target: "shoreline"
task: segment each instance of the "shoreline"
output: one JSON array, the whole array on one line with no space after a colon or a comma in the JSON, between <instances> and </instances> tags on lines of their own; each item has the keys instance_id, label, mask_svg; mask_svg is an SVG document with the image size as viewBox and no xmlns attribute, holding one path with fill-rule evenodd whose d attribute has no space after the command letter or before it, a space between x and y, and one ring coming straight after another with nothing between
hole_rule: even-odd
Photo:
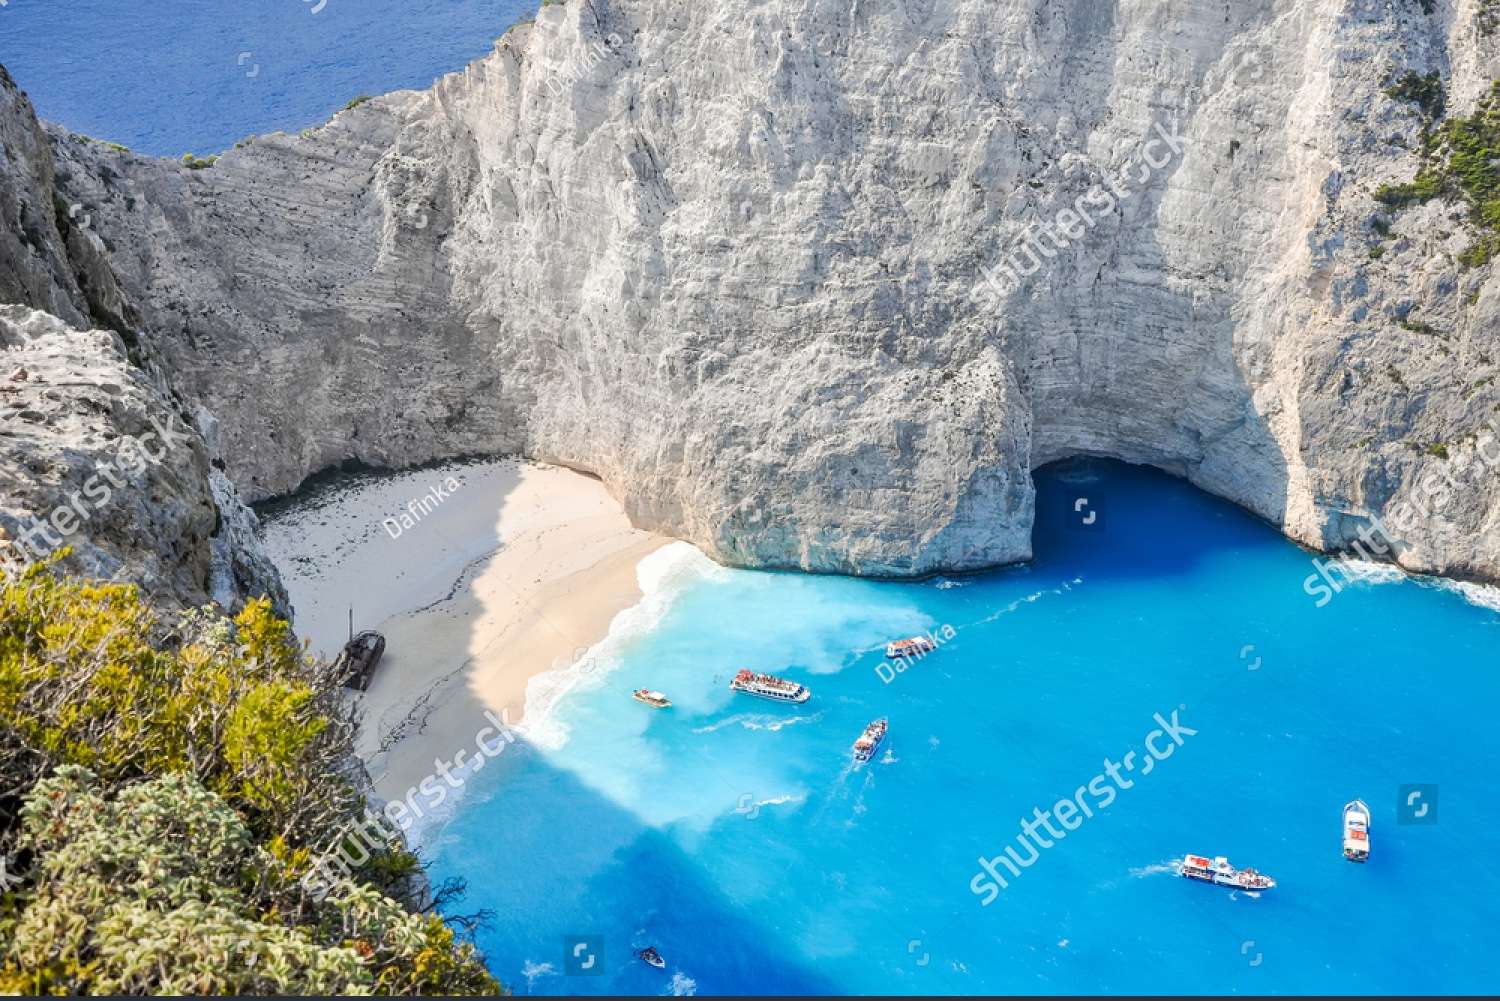
<instances>
[{"instance_id":1,"label":"shoreline","mask_svg":"<svg viewBox=\"0 0 1500 1001\"><path fill-rule=\"evenodd\" d=\"M331 658L347 637L351 612L354 630L374 629L386 636L387 648L368 691L352 695L360 723L355 745L380 798L399 799L457 752L475 748L475 734L491 725L486 712L514 726L523 720L528 682L538 674L567 667L607 636L615 617L643 600L636 569L644 558L672 540L634 528L599 479L570 469L510 458L480 462L454 462L391 476L363 477L357 473L299 504L293 500L265 518L266 546L281 569L295 608L294 630L317 654ZM405 511L413 515L397 534L386 525Z\"/></svg>"}]
</instances>

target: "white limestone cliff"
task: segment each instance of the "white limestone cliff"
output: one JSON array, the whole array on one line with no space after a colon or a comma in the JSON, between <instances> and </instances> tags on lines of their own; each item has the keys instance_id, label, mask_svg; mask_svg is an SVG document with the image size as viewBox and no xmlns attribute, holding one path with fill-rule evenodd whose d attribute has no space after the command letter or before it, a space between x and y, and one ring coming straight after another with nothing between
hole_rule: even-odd
<instances>
[{"instance_id":1,"label":"white limestone cliff","mask_svg":"<svg viewBox=\"0 0 1500 1001\"><path fill-rule=\"evenodd\" d=\"M729 563L896 576L1026 559L1034 510L1031 469L1076 453L1154 464L1255 511L1310 547L1337 548L1414 497L1394 529L1403 566L1459 576L1500 579L1500 489L1494 462L1500 291L1492 266L1464 267L1456 258L1474 236L1453 202L1384 214L1373 189L1415 173L1421 113L1383 90L1405 71L1442 73L1451 110L1467 113L1500 74L1500 39L1475 28L1480 1L1300 0L1062 2L1055 0L780 0L751 7L687 7L648 0L567 0L506 34L492 54L426 90L378 97L305 134L257 137L201 170L115 151L49 126L51 172L9 170L0 188L55 183L58 204L79 206L108 271L72 289L43 252L14 265L35 305L98 314L97 300L119 315L184 400L217 422L215 452L239 492L254 500L293 490L307 475L347 459L398 466L459 454L521 452L599 473L639 525L684 537ZM1016 250L1028 231L1051 245L1024 277ZM1437 477L1448 485L1440 498L1418 486Z\"/></svg>"},{"instance_id":2,"label":"white limestone cliff","mask_svg":"<svg viewBox=\"0 0 1500 1001\"><path fill-rule=\"evenodd\" d=\"M232 612L248 597L267 595L283 616L291 609L277 572L260 550L257 521L219 471L212 469L201 439L129 359L122 339L110 330L75 330L48 313L18 305L0 306L0 494L0 570L14 571L69 547L66 567L95 579L138 582L154 600L176 605L215 602Z\"/></svg>"}]
</instances>

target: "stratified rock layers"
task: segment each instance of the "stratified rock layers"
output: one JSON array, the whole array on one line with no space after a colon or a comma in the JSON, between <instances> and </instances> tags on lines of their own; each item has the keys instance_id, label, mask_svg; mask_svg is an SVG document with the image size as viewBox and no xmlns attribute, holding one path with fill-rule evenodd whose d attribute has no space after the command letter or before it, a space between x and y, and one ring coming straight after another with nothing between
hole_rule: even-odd
<instances>
[{"instance_id":1,"label":"stratified rock layers","mask_svg":"<svg viewBox=\"0 0 1500 1001\"><path fill-rule=\"evenodd\" d=\"M783 0L748 8L568 0L504 36L494 53L431 88L370 100L308 134L258 137L200 171L119 152L52 128L49 137L58 202L86 217L123 302L97 274L74 290L46 261L12 265L41 309L44 285L84 315L125 314L182 397L216 422L211 449L250 499L291 491L310 473L347 459L397 466L467 453L520 451L599 473L639 525L684 537L729 563L896 576L984 566L1028 557L1035 465L1080 452L1156 464L1253 510L1313 547L1339 547L1439 473L1452 488L1399 521L1400 561L1411 569L1500 578L1500 513L1494 467L1480 460L1497 403L1500 282L1455 260L1472 238L1458 206L1438 202L1385 220L1373 190L1414 174L1422 112L1383 93L1406 70L1442 72L1452 110L1467 111L1500 73L1500 41L1475 30L1475 2L1361 4L1345 0L1250 0L1229 4L1031 0L893 0L878 5ZM11 186L46 184L35 169L11 172Z\"/></svg>"}]
</instances>

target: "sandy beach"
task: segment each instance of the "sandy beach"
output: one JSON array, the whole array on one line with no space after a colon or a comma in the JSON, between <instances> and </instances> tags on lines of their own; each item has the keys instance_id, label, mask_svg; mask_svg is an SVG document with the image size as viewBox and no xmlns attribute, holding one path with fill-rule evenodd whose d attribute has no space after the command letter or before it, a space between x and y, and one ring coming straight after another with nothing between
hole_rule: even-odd
<instances>
[{"instance_id":1,"label":"sandy beach","mask_svg":"<svg viewBox=\"0 0 1500 1001\"><path fill-rule=\"evenodd\" d=\"M487 726L486 711L513 723L522 722L527 682L538 673L567 666L607 635L613 618L642 598L635 569L642 559L670 540L634 529L600 481L572 470L510 459L448 464L418 471L339 478L265 515L267 547L279 564L296 609L296 631L320 655L334 656L348 637L351 609L354 630L377 629L387 638L387 650L368 692L358 697L362 721L357 747L382 797L399 797L434 771L434 761L474 747L475 734Z\"/></svg>"}]
</instances>

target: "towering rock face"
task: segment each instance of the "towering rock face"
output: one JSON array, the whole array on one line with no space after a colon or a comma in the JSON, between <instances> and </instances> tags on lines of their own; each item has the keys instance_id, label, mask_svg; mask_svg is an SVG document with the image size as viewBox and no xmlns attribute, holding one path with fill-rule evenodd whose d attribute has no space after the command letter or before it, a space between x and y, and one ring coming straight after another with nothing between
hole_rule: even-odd
<instances>
[{"instance_id":1,"label":"towering rock face","mask_svg":"<svg viewBox=\"0 0 1500 1001\"><path fill-rule=\"evenodd\" d=\"M241 503L224 475L212 467L201 437L181 420L145 374L129 360L123 340L111 330L76 330L50 314L18 305L0 306L0 522L0 569L14 569L70 546L69 568L94 578L134 581L161 603L199 604L214 600L231 610L249 596L268 596L284 616L291 608L276 570L260 551L255 515Z\"/></svg>"},{"instance_id":2,"label":"towering rock face","mask_svg":"<svg viewBox=\"0 0 1500 1001\"><path fill-rule=\"evenodd\" d=\"M343 112L321 130L253 139L201 171L121 153L52 128L49 137L60 203L83 206L130 318L180 394L217 420L213 446L237 487L254 499L292 490L307 474L349 458L390 466L467 453L521 451L599 473L641 526L680 535L728 562L888 575L977 567L1028 557L1035 465L1080 452L1155 464L1252 509L1309 546L1338 549L1381 517L1408 568L1500 578L1500 445L1487 429L1497 407L1500 289L1491 268L1456 261L1473 236L1457 205L1438 202L1388 218L1372 192L1415 173L1422 112L1384 90L1406 71L1441 73L1452 110L1468 111L1500 73L1500 37L1477 30L1480 0L1253 0L1224 4L1139 0L895 0L880 4L785 0L749 8L692 8L649 0L567 0L504 36L493 54L422 92L395 93Z\"/></svg>"},{"instance_id":3,"label":"towering rock face","mask_svg":"<svg viewBox=\"0 0 1500 1001\"><path fill-rule=\"evenodd\" d=\"M0 67L0 297L0 381L0 571L11 572L69 546L66 568L97 578L134 581L160 603L174 605L216 602L233 611L248 597L268 596L283 616L292 610L278 573L259 545L257 520L213 459L150 346L138 338L135 314L116 283L106 245L91 227L90 214L58 190L51 145L23 94ZM107 165L98 165L97 181L114 177Z\"/></svg>"}]
</instances>

